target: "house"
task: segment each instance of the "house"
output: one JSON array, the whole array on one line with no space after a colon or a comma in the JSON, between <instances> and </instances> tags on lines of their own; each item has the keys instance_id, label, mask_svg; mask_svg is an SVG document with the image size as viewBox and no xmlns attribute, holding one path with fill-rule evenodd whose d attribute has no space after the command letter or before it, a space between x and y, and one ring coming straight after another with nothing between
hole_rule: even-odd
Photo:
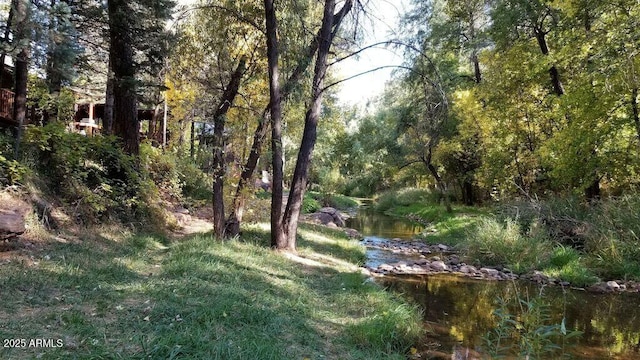
<instances>
[{"instance_id":1,"label":"house","mask_svg":"<svg viewBox=\"0 0 640 360\"><path fill-rule=\"evenodd\" d=\"M74 117L70 127L73 131L88 135L99 133L102 129L105 110L105 98L104 89L100 88L96 89L90 89L86 87L70 87L75 94L76 98L74 106ZM143 109L138 109L138 121L149 121L148 132L140 134L152 139L157 140L161 134L159 134L158 115L155 110Z\"/></svg>"},{"instance_id":2,"label":"house","mask_svg":"<svg viewBox=\"0 0 640 360\"><path fill-rule=\"evenodd\" d=\"M18 122L14 120L13 114L14 110L14 105L15 93L12 91L14 86L14 67L10 56L1 56L2 62L0 74L0 127L13 127L18 126ZM27 125L36 122L36 112L34 107L32 107L27 109L25 120L23 125Z\"/></svg>"}]
</instances>

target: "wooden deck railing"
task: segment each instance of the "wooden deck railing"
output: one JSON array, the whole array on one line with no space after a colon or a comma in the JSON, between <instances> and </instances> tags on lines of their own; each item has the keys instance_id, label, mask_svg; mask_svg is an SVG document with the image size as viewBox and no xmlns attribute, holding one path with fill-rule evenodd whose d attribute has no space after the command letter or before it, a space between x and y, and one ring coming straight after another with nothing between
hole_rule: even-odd
<instances>
[{"instance_id":1,"label":"wooden deck railing","mask_svg":"<svg viewBox=\"0 0 640 360\"><path fill-rule=\"evenodd\" d=\"M7 89L0 89L0 117L9 120L13 120L13 115L14 93Z\"/></svg>"}]
</instances>

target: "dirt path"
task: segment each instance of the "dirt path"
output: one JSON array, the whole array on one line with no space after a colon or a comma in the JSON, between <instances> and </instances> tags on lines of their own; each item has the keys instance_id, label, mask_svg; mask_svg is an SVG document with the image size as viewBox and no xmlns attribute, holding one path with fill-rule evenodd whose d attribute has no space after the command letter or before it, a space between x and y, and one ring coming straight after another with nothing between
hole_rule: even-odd
<instances>
[{"instance_id":1,"label":"dirt path","mask_svg":"<svg viewBox=\"0 0 640 360\"><path fill-rule=\"evenodd\" d=\"M213 225L212 221L213 215L211 207L203 207L189 212L184 209L180 209L172 211L173 216L176 218L179 228L171 233L173 236L179 239L197 233L205 233L213 231Z\"/></svg>"}]
</instances>

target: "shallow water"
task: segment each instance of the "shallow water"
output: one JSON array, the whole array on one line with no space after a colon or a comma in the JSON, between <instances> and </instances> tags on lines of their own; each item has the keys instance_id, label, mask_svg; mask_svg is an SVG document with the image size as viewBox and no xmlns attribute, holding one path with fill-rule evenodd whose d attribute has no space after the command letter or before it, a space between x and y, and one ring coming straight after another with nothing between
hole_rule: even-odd
<instances>
[{"instance_id":1,"label":"shallow water","mask_svg":"<svg viewBox=\"0 0 640 360\"><path fill-rule=\"evenodd\" d=\"M539 296L547 311L548 325L560 323L564 316L568 330L580 330L583 334L553 354L547 354L544 358L559 358L562 353L577 359L640 359L640 294L593 294L582 291L551 287L541 288L533 284L521 282L480 281L449 275L430 276L398 276L381 278L380 282L391 290L400 292L420 306L424 313L424 322L429 334L417 347L425 358L473 359L487 357L483 338L498 325L493 312L499 308L498 299L502 299L513 305L502 309L522 318L522 310L516 305L518 299L530 300ZM369 240L375 242L389 241L394 238L409 239L421 231L421 227L410 222L375 213L366 208L359 211L355 217L349 220L347 225L359 231ZM405 259L404 255L378 248L368 249L369 265L396 262ZM517 348L514 344L510 357L517 358Z\"/></svg>"}]
</instances>

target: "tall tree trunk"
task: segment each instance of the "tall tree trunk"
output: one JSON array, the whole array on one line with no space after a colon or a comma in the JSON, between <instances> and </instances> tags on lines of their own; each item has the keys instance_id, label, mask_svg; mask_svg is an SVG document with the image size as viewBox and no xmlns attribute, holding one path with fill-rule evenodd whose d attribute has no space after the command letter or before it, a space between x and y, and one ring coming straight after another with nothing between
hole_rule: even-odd
<instances>
[{"instance_id":1,"label":"tall tree trunk","mask_svg":"<svg viewBox=\"0 0 640 360\"><path fill-rule=\"evenodd\" d=\"M107 72L108 72L107 77L105 97L105 102L103 122L103 128L102 130L104 134L109 135L113 134L113 126L114 104L114 77L111 62L111 60L109 60Z\"/></svg>"},{"instance_id":2,"label":"tall tree trunk","mask_svg":"<svg viewBox=\"0 0 640 360\"><path fill-rule=\"evenodd\" d=\"M226 114L231 107L239 90L242 77L246 69L246 57L243 56L240 60L226 87L220 102L216 108L214 115L213 159L213 174L214 178L213 191L213 211L214 233L219 240L224 237L225 222L224 209L224 190L223 186L226 167L225 168L224 153L225 144L224 137L224 131Z\"/></svg>"},{"instance_id":3,"label":"tall tree trunk","mask_svg":"<svg viewBox=\"0 0 640 360\"><path fill-rule=\"evenodd\" d=\"M194 114L193 110L191 114L190 129L190 158L193 160L195 157L195 127Z\"/></svg>"},{"instance_id":4,"label":"tall tree trunk","mask_svg":"<svg viewBox=\"0 0 640 360\"><path fill-rule=\"evenodd\" d=\"M27 93L28 71L30 56L30 35L28 27L29 15L29 0L15 0L14 5L15 9L14 20L15 37L13 41L18 45L20 50L15 60L15 94L13 114L14 120L17 124L15 135L16 140L14 148L14 157L18 158L20 150L20 145L22 134L22 128L25 122L27 107Z\"/></svg>"},{"instance_id":5,"label":"tall tree trunk","mask_svg":"<svg viewBox=\"0 0 640 360\"><path fill-rule=\"evenodd\" d=\"M636 129L636 133L638 142L639 149L640 147L640 114L638 102L638 88L634 86L632 89L631 99L632 113L633 118Z\"/></svg>"},{"instance_id":6,"label":"tall tree trunk","mask_svg":"<svg viewBox=\"0 0 640 360\"><path fill-rule=\"evenodd\" d=\"M444 204L445 204L446 212L451 213L452 209L451 202L449 196L446 182L442 178L435 167L431 162L431 155L429 155L426 160L423 158L423 162L436 181L437 187L441 194Z\"/></svg>"},{"instance_id":7,"label":"tall tree trunk","mask_svg":"<svg viewBox=\"0 0 640 360\"><path fill-rule=\"evenodd\" d=\"M480 84L482 79L482 77L479 60L477 52L474 49L474 51L471 58L473 64L474 70L474 79L476 84Z\"/></svg>"},{"instance_id":8,"label":"tall tree trunk","mask_svg":"<svg viewBox=\"0 0 640 360\"><path fill-rule=\"evenodd\" d=\"M58 60L56 54L58 50L57 48L59 45L54 39L50 39L47 50L46 59L46 80L49 94L54 101L52 105L43 111L43 125L48 123L52 120L58 120L58 99L62 85L62 74L59 68L60 64L57 63ZM49 36L54 38L53 34L57 33L58 29L58 22L54 15L52 15L49 20ZM50 4L51 10L58 4L58 0L51 0Z\"/></svg>"},{"instance_id":9,"label":"tall tree trunk","mask_svg":"<svg viewBox=\"0 0 640 360\"><path fill-rule=\"evenodd\" d=\"M227 221L225 234L232 237L238 234L244 211L245 197L245 190L248 184L250 184L258 162L262 152L263 145L270 127L270 122L268 118L271 108L271 102L264 110L255 131L249 156L245 164L236 188L236 192L234 197L232 210ZM310 64L318 48L320 36L320 30L308 46L305 52L288 78L281 90L281 102L286 100L295 89L300 86L300 80ZM334 32L350 10L353 2L348 0L334 17Z\"/></svg>"},{"instance_id":10,"label":"tall tree trunk","mask_svg":"<svg viewBox=\"0 0 640 360\"><path fill-rule=\"evenodd\" d=\"M272 229L272 231L283 232L286 237L286 250L295 251L298 222L304 195L306 188L311 157L317 136L317 126L320 115L323 93L323 84L327 69L327 61L333 37L332 33L334 18L335 0L326 0L324 6L324 11L320 34L319 44L314 71L311 104L306 113L302 140L296 163L290 191L284 216L282 229ZM277 179L274 172L274 183L283 179Z\"/></svg>"},{"instance_id":11,"label":"tall tree trunk","mask_svg":"<svg viewBox=\"0 0 640 360\"><path fill-rule=\"evenodd\" d=\"M473 184L470 179L465 179L462 183L462 188L463 200L464 204L470 206L474 205L475 201L475 197L474 193Z\"/></svg>"},{"instance_id":12,"label":"tall tree trunk","mask_svg":"<svg viewBox=\"0 0 640 360\"><path fill-rule=\"evenodd\" d=\"M114 95L114 114L112 130L115 135L121 138L124 152L137 156L139 152L139 131L140 127L137 115L137 91L134 57L132 19L130 19L132 11L128 2L124 0L109 0L108 4L110 43L109 59L113 69Z\"/></svg>"},{"instance_id":13,"label":"tall tree trunk","mask_svg":"<svg viewBox=\"0 0 640 360\"><path fill-rule=\"evenodd\" d=\"M270 97L270 115L272 134L272 168L273 172L272 185L272 199L270 216L271 228L271 247L279 249L283 249L286 244L286 240L285 235L282 229L283 171L282 154L281 94L279 78L279 68L278 61L279 57L278 40L278 29L275 5L273 0L264 0L266 27L266 35L269 81Z\"/></svg>"}]
</instances>

